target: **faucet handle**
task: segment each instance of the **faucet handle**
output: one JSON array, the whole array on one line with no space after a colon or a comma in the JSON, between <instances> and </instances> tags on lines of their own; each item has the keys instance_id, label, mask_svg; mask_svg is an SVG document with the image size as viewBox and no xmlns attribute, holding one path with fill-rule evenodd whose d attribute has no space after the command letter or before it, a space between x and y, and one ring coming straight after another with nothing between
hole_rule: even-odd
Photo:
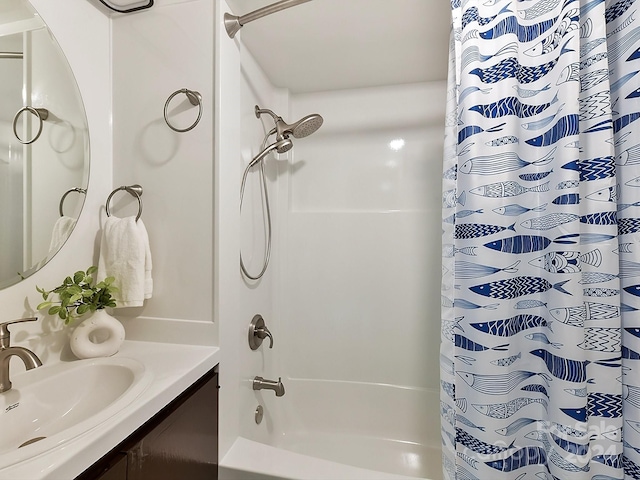
<instances>
[{"instance_id":1,"label":"faucet handle","mask_svg":"<svg viewBox=\"0 0 640 480\"><path fill-rule=\"evenodd\" d=\"M264 338L269 337L270 341L270 345L269 348L273 348L273 337L270 331L266 326L263 318L260 314L256 314L253 318L249 326L248 337L249 345L252 350L255 350L261 345Z\"/></svg>"},{"instance_id":2,"label":"faucet handle","mask_svg":"<svg viewBox=\"0 0 640 480\"><path fill-rule=\"evenodd\" d=\"M258 338L263 339L267 337L270 339L270 343L269 348L273 348L273 337L271 333L266 326L264 326L255 329L255 334Z\"/></svg>"},{"instance_id":3,"label":"faucet handle","mask_svg":"<svg viewBox=\"0 0 640 480\"><path fill-rule=\"evenodd\" d=\"M36 317L27 317L6 322L0 323L0 348L8 348L10 345L10 332L8 326L15 323L19 323L36 321L39 319Z\"/></svg>"}]
</instances>

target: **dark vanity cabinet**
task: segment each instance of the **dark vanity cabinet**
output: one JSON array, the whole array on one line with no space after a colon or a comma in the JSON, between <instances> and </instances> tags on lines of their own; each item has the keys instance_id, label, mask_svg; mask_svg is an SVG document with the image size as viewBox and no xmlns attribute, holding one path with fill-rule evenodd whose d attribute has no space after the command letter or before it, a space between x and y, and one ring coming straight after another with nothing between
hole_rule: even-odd
<instances>
[{"instance_id":1,"label":"dark vanity cabinet","mask_svg":"<svg viewBox=\"0 0 640 480\"><path fill-rule=\"evenodd\" d=\"M128 438L77 478L77 480L213 480L217 479L218 425L218 374L213 369L137 430Z\"/></svg>"}]
</instances>

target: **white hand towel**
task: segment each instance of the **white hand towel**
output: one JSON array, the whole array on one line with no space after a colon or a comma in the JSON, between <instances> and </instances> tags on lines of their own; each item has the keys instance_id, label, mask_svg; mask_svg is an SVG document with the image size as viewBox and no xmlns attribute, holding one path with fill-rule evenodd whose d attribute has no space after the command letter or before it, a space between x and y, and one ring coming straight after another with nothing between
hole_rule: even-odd
<instances>
[{"instance_id":1,"label":"white hand towel","mask_svg":"<svg viewBox=\"0 0 640 480\"><path fill-rule=\"evenodd\" d=\"M152 265L148 234L141 218L136 222L135 217L118 218L111 216L106 218L103 228L98 265L98 281L110 276L115 277L114 285L120 290L113 296L118 307L133 307L142 306L145 299L151 298L152 294L153 284L151 275Z\"/></svg>"},{"instance_id":2,"label":"white hand towel","mask_svg":"<svg viewBox=\"0 0 640 480\"><path fill-rule=\"evenodd\" d=\"M78 221L74 218L66 216L61 216L56 221L53 228L52 235L50 243L49 252L56 252L66 240L71 233L77 222Z\"/></svg>"}]
</instances>

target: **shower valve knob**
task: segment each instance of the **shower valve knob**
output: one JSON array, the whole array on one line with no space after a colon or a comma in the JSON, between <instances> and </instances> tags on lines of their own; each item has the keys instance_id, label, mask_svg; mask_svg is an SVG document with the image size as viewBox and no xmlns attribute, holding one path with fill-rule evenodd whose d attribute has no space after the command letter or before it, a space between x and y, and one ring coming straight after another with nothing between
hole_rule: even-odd
<instances>
[{"instance_id":1,"label":"shower valve knob","mask_svg":"<svg viewBox=\"0 0 640 480\"><path fill-rule=\"evenodd\" d=\"M263 317L257 313L253 318L249 326L248 337L249 345L252 350L255 350L261 345L264 338L268 337L270 341L269 348L273 348L273 337L270 331L266 326Z\"/></svg>"}]
</instances>

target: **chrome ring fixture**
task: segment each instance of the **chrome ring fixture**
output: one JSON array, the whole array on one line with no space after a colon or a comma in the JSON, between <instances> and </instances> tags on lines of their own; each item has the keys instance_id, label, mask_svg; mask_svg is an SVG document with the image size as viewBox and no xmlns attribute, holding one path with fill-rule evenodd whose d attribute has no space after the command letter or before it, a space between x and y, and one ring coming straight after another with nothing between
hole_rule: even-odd
<instances>
[{"instance_id":1,"label":"chrome ring fixture","mask_svg":"<svg viewBox=\"0 0 640 480\"><path fill-rule=\"evenodd\" d=\"M164 117L165 121L170 128L176 132L183 133L191 130L198 124L201 119L203 111L202 98L201 93L184 88L171 93L167 100L164 107ZM171 101L175 96L182 93L184 93L187 97L190 103L194 106L198 105L199 109L197 118L193 124L186 128L180 129L173 126L168 119L168 108Z\"/></svg>"},{"instance_id":2,"label":"chrome ring fixture","mask_svg":"<svg viewBox=\"0 0 640 480\"><path fill-rule=\"evenodd\" d=\"M138 213L135 219L136 223L140 219L142 212L143 208L141 196L142 196L143 190L142 186L136 184L128 186L121 186L112 191L110 195L108 196L105 207L107 216L109 217L111 216L110 209L110 202L115 193L123 190L127 192L136 198L138 202Z\"/></svg>"},{"instance_id":3,"label":"chrome ring fixture","mask_svg":"<svg viewBox=\"0 0 640 480\"><path fill-rule=\"evenodd\" d=\"M63 217L64 216L63 209L64 202L66 198L70 193L75 192L83 194L85 194L86 196L87 190L79 187L74 187L65 192L61 198L59 205L59 212L61 217Z\"/></svg>"},{"instance_id":4,"label":"chrome ring fixture","mask_svg":"<svg viewBox=\"0 0 640 480\"><path fill-rule=\"evenodd\" d=\"M18 140L22 144L32 144L38 139L42 132L43 128L43 124L45 120L49 117L49 111L44 108L36 108L29 106L25 106L19 110L15 115L13 121L13 130L14 134ZM25 111L30 113L37 117L39 121L39 125L38 130L36 134L32 139L24 141L20 137L17 131L17 123L20 116Z\"/></svg>"}]
</instances>

